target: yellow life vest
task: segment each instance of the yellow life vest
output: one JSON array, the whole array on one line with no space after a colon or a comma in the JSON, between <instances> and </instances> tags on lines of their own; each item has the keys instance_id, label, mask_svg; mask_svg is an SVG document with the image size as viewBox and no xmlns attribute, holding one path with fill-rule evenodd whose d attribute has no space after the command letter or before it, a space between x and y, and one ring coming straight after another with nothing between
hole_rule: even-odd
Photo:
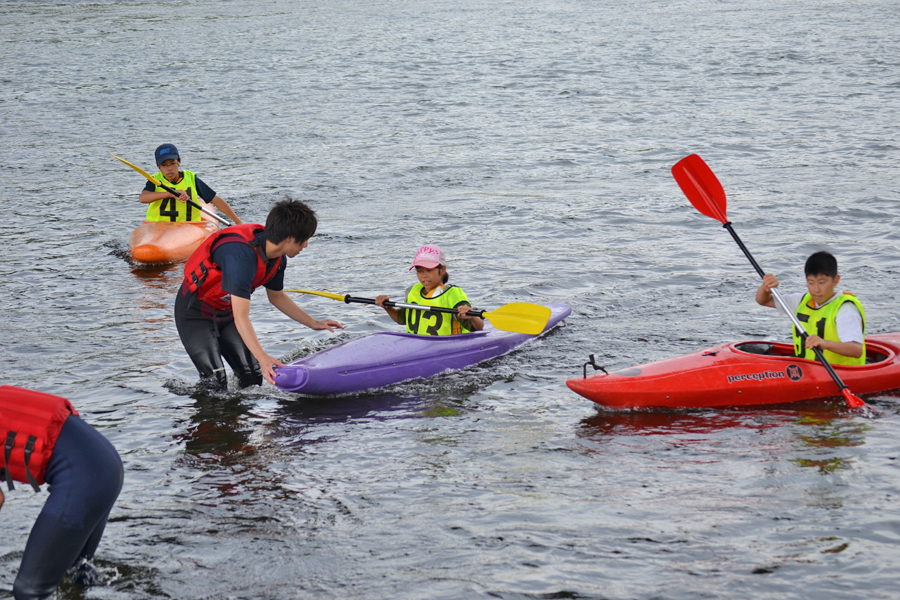
<instances>
[{"instance_id":1,"label":"yellow life vest","mask_svg":"<svg viewBox=\"0 0 900 600\"><path fill-rule=\"evenodd\" d=\"M424 335L449 335L468 332L472 329L465 323L458 321L452 314L434 312L422 310L400 309L400 322L405 323L408 333ZM442 286L432 292L432 297L424 297L424 287L420 282L408 289L406 303L448 308L456 308L461 304L469 304L468 298L462 289L451 284Z\"/></svg>"},{"instance_id":2,"label":"yellow life vest","mask_svg":"<svg viewBox=\"0 0 900 600\"><path fill-rule=\"evenodd\" d=\"M183 203L174 198L166 198L149 203L146 215L146 221L200 221L203 215L199 210L187 203ZM202 206L204 201L199 200L196 189L196 173L186 170L182 172L183 178L176 184L169 183L160 172L152 176L156 179L165 182L167 186L179 190L186 190L190 198ZM165 192L166 190L158 186L154 190L158 192Z\"/></svg>"},{"instance_id":3,"label":"yellow life vest","mask_svg":"<svg viewBox=\"0 0 900 600\"><path fill-rule=\"evenodd\" d=\"M858 309L862 318L862 330L865 337L865 313L860 301L852 294L846 292L817 309L814 301L809 293L805 294L797 310L796 315L806 331L808 335L816 335L825 340L839 342L841 341L837 333L836 318L838 311L844 302L852 302ZM865 342L863 341L862 355L858 358L844 356L823 349L825 358L830 364L851 365L864 365L866 356ZM805 340L800 335L799 331L794 326L793 331L793 341L796 356L812 360L816 359L814 350L805 348Z\"/></svg>"}]
</instances>

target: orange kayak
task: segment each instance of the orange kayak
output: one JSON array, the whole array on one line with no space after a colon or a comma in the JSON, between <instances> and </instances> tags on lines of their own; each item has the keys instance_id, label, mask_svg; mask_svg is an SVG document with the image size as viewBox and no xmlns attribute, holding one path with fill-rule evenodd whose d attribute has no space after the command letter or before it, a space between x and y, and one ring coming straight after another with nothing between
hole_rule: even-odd
<instances>
[{"instance_id":1,"label":"orange kayak","mask_svg":"<svg viewBox=\"0 0 900 600\"><path fill-rule=\"evenodd\" d=\"M194 222L167 222L145 221L132 232L129 243L129 250L134 260L145 264L164 264L185 261L202 243L208 236L218 230L218 226L214 222L205 220Z\"/></svg>"}]
</instances>

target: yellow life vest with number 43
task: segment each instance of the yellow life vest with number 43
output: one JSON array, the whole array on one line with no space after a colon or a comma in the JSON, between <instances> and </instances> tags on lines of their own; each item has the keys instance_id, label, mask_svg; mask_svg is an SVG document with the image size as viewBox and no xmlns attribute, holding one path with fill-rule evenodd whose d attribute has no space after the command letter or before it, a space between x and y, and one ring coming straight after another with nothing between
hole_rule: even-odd
<instances>
[{"instance_id":1,"label":"yellow life vest with number 43","mask_svg":"<svg viewBox=\"0 0 900 600\"><path fill-rule=\"evenodd\" d=\"M797 318L803 325L808 335L816 335L825 340L839 342L840 338L837 333L836 317L839 309L846 302L852 302L858 309L862 318L862 330L865 337L865 313L860 301L852 294L846 292L817 309L809 293L805 294L801 301L796 313ZM862 356L857 358L840 355L827 350L823 350L824 357L830 364L847 365L864 365L866 357L865 343L863 341ZM793 339L796 356L816 361L816 356L814 350L805 348L805 339L801 337L796 327L793 327Z\"/></svg>"},{"instance_id":2,"label":"yellow life vest with number 43","mask_svg":"<svg viewBox=\"0 0 900 600\"><path fill-rule=\"evenodd\" d=\"M202 214L199 210L187 203L181 202L174 198L166 198L150 203L147 210L146 221L200 221ZM168 186L177 190L185 190L190 198L202 206L204 201L199 200L196 189L196 173L184 170L182 179L176 184L172 184L165 179L160 171L152 176L159 181L165 182ZM161 187L157 186L155 192L165 192L166 190Z\"/></svg>"},{"instance_id":3,"label":"yellow life vest with number 43","mask_svg":"<svg viewBox=\"0 0 900 600\"><path fill-rule=\"evenodd\" d=\"M468 332L471 330L466 323L458 321L452 314L422 310L402 309L401 323L405 322L408 333L423 335L449 335ZM462 289L451 284L445 285L435 290L432 297L424 297L424 287L420 282L408 289L406 303L447 308L456 308L462 304L469 304L468 298Z\"/></svg>"}]
</instances>

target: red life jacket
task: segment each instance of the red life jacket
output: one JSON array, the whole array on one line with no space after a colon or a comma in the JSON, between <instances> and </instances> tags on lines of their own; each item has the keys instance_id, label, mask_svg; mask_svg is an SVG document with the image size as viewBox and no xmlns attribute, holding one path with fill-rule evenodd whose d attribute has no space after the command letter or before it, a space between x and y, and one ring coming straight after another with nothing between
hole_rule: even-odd
<instances>
[{"instance_id":1,"label":"red life jacket","mask_svg":"<svg viewBox=\"0 0 900 600\"><path fill-rule=\"evenodd\" d=\"M188 259L185 266L185 283L192 294L196 295L200 300L220 310L231 310L231 295L223 291L221 285L222 274L221 269L212 259L212 252L222 244L235 242L247 244L255 249L257 257L257 268L251 286L252 291L266 283L278 272L282 257L267 264L264 244L258 244L255 235L264 229L263 225L246 223L241 225L230 226L211 235Z\"/></svg>"},{"instance_id":2,"label":"red life jacket","mask_svg":"<svg viewBox=\"0 0 900 600\"><path fill-rule=\"evenodd\" d=\"M0 386L0 442L4 446L1 453L5 480L10 490L14 489L13 480L30 483L36 492L45 481L44 477L58 437L64 422L71 415L79 414L65 398L12 386Z\"/></svg>"}]
</instances>

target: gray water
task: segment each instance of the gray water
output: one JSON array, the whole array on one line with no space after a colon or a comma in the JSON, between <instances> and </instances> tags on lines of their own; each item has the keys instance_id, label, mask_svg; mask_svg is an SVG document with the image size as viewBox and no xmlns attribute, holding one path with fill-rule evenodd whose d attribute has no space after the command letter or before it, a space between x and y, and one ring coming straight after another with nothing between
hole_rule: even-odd
<instances>
[{"instance_id":1,"label":"gray water","mask_svg":"<svg viewBox=\"0 0 900 600\"><path fill-rule=\"evenodd\" d=\"M60 598L605 598L896 598L900 565L899 403L896 394L870 397L871 413L850 412L837 400L779 408L672 412L605 412L566 388L590 353L608 368L621 368L741 339L786 340L788 323L752 301L759 279L725 230L690 207L669 172L682 156L698 152L716 172L729 197L729 218L758 261L790 290L803 290L802 261L819 248L839 257L843 288L863 299L870 333L900 331L897 222L900 173L900 11L889 1L519 1L232 1L0 3L0 230L7 245L0 259L0 381L66 396L117 447L126 467L125 483L95 561L103 582L84 591L66 582ZM346 398L308 399L265 385L210 398L196 391L196 374L178 339L171 314L180 267L142 268L128 261L126 240L144 213L136 198L145 181L108 152L152 170L154 148L165 141L178 145L186 168L197 171L247 221L260 221L285 194L307 201L319 213L319 232L287 269L287 286L357 295L398 294L414 280L407 267L418 245L438 242L449 256L451 277L481 309L514 301L569 303L574 311L562 326L510 355L458 372ZM369 332L398 329L380 310L310 297L296 299L311 315L339 319L348 329L338 334L311 331L284 318L258 294L251 315L264 348L287 362ZM0 597L8 597L30 527L47 496L19 488L0 512Z\"/></svg>"}]
</instances>

